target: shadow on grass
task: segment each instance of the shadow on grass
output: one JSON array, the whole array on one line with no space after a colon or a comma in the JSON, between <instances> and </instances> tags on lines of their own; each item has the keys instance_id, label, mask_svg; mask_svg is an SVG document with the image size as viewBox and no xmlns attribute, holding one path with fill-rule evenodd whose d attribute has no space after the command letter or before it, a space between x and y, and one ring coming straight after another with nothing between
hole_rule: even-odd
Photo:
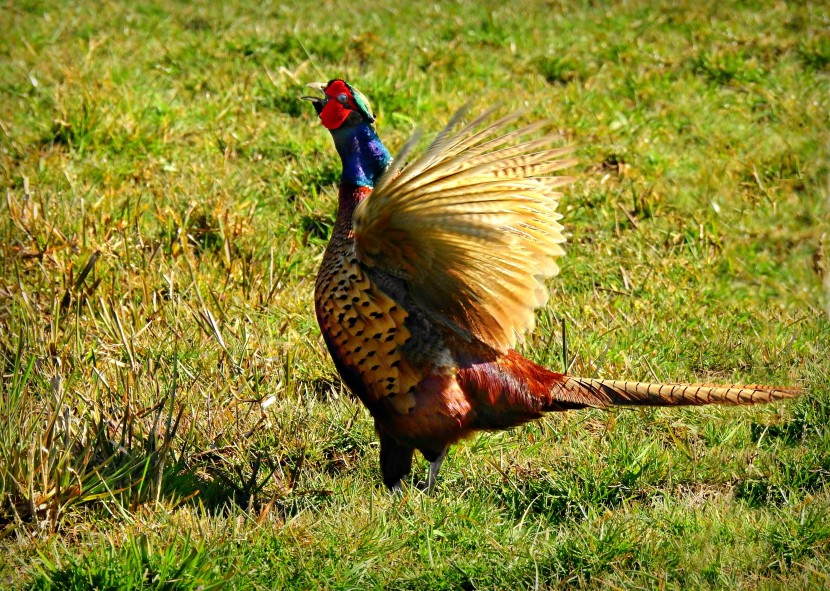
<instances>
[{"instance_id":1,"label":"shadow on grass","mask_svg":"<svg viewBox=\"0 0 830 591\"><path fill-rule=\"evenodd\" d=\"M50 368L38 368L34 357L25 362L21 347L4 355L9 370L1 381L0 414L8 419L0 425L0 538L37 528L57 532L73 519L66 519L80 506L97 511L105 503L110 513L115 506L127 511L159 501L170 507L196 503L212 514L223 514L235 506L258 515L275 509L284 520L304 510L319 510L333 493L327 490L300 487L300 472L337 473L356 461L363 446L346 430L321 448L284 451L271 438L260 440L249 436L263 425L262 420L231 446L202 451L196 446L193 419L175 399L175 386L153 406L139 409L121 399L91 400L79 394L56 373L49 379Z\"/></svg>"},{"instance_id":2,"label":"shadow on grass","mask_svg":"<svg viewBox=\"0 0 830 591\"><path fill-rule=\"evenodd\" d=\"M300 474L306 463L305 450L273 458L273 452L261 451L246 451L231 454L228 450L218 450L199 457L190 470L182 473L178 482L190 489L189 497L200 504L210 515L226 515L238 508L258 516L273 511L284 521L306 510L317 511L327 503L333 492L325 489L303 489L298 484Z\"/></svg>"},{"instance_id":3,"label":"shadow on grass","mask_svg":"<svg viewBox=\"0 0 830 591\"><path fill-rule=\"evenodd\" d=\"M754 473L739 482L735 493L736 497L754 508L791 504L811 495L818 494L830 484L830 453L823 442L827 435L827 426L830 422L830 403L825 395L819 393L802 397L794 409L792 419L779 425L766 425L755 423L751 425L751 435L753 443L771 452L754 466Z\"/></svg>"},{"instance_id":4,"label":"shadow on grass","mask_svg":"<svg viewBox=\"0 0 830 591\"><path fill-rule=\"evenodd\" d=\"M740 481L735 490L735 496L754 508L759 508L794 504L811 495L818 494L830 484L830 454L821 449L814 449L801 453L782 453L775 456L764 465L760 466L761 475L748 477Z\"/></svg>"},{"instance_id":5,"label":"shadow on grass","mask_svg":"<svg viewBox=\"0 0 830 591\"><path fill-rule=\"evenodd\" d=\"M584 469L567 466L562 470L554 473L530 471L518 475L517 479L509 479L496 492L497 500L515 519L522 519L528 515L537 515L552 523L558 523L571 519L586 519L588 510L613 509L630 500L641 500L647 496L643 487L644 481L650 480L647 475L652 471L650 466L645 464L624 468L607 464L601 471L594 471L596 466Z\"/></svg>"}]
</instances>

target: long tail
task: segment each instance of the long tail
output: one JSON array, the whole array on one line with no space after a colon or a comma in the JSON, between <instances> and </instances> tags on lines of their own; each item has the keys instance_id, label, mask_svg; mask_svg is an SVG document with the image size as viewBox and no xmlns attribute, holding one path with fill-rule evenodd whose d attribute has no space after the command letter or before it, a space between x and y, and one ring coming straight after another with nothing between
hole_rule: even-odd
<instances>
[{"instance_id":1,"label":"long tail","mask_svg":"<svg viewBox=\"0 0 830 591\"><path fill-rule=\"evenodd\" d=\"M672 406L718 404L740 405L764 403L793 398L803 394L800 387L781 387L757 384L739 385L713 384L665 384L596 379L565 376L565 380L557 384L551 391L552 402L582 404L605 407L612 406Z\"/></svg>"}]
</instances>

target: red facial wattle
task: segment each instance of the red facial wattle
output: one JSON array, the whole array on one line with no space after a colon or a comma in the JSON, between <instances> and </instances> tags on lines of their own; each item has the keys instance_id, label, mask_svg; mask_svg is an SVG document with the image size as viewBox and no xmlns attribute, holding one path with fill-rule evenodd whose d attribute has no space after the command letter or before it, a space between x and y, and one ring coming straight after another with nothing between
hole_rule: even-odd
<instances>
[{"instance_id":1,"label":"red facial wattle","mask_svg":"<svg viewBox=\"0 0 830 591\"><path fill-rule=\"evenodd\" d=\"M347 85L341 80L334 80L326 87L325 92L328 98L327 102L320 113L320 118L323 124L327 129L332 130L339 128L345 121L348 117L351 111L358 109L351 92ZM346 96L345 103L341 102L340 97Z\"/></svg>"},{"instance_id":2,"label":"red facial wattle","mask_svg":"<svg viewBox=\"0 0 830 591\"><path fill-rule=\"evenodd\" d=\"M320 113L320 118L323 124L327 129L332 130L339 128L350 114L351 110L335 99L329 99Z\"/></svg>"}]
</instances>

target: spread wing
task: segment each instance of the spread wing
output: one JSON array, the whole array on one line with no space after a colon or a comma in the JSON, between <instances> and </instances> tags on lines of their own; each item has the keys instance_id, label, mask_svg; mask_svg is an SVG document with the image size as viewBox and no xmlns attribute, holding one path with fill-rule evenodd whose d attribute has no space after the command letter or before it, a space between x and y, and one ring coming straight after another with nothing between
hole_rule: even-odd
<instances>
[{"instance_id":1,"label":"spread wing","mask_svg":"<svg viewBox=\"0 0 830 591\"><path fill-rule=\"evenodd\" d=\"M549 297L543 280L558 273L556 258L564 253L561 244L565 241L556 208L561 195L556 189L573 179L550 174L572 165L575 161L562 158L573 149L552 147L558 136L540 133L548 122L538 122L509 132L509 127L521 114L512 114L488 124L492 110L466 125L462 125L463 111L458 113L422 156L404 169L402 165L415 142L413 137L380 180L372 194L358 205L352 221L357 255L361 260L407 280L411 296L438 320L468 339L473 337L501 351L514 347L517 337L534 327L534 308L544 305Z\"/></svg>"}]
</instances>

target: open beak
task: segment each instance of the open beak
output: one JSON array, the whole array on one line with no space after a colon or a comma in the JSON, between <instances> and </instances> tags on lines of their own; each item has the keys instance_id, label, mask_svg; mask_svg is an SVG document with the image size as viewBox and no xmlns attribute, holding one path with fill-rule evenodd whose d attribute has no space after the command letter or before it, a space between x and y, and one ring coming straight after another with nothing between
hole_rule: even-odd
<instances>
[{"instance_id":1,"label":"open beak","mask_svg":"<svg viewBox=\"0 0 830 591\"><path fill-rule=\"evenodd\" d=\"M325 90L326 84L321 82L314 82L306 85L306 87L311 88L321 93L324 97L310 96L302 96L301 99L310 101L313 105L318 115L319 115L329 98L325 94Z\"/></svg>"}]
</instances>

